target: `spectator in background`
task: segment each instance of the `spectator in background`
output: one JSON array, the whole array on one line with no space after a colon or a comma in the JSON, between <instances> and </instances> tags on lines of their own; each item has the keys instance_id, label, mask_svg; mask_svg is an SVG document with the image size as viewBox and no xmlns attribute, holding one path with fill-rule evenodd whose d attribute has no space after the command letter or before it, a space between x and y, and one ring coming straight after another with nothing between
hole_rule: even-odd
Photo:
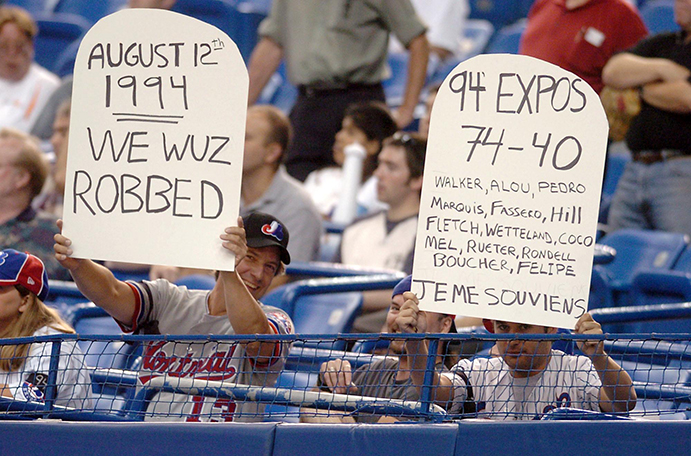
<instances>
[{"instance_id":1,"label":"spectator in background","mask_svg":"<svg viewBox=\"0 0 691 456\"><path fill-rule=\"evenodd\" d=\"M359 143L365 150L367 154L363 163L361 186L357 196L357 203L362 212L367 213L387 208L378 201L376 194L376 178L372 177L377 164L377 158L382 148L383 141L394 134L397 130L396 123L385 104L373 101L352 104L346 109L341 128L336 135L333 150L334 160L338 166L322 168L311 173L305 182L305 188L311 196L323 217L329 219L341 197L344 184L342 167L345 160L345 148L354 143Z\"/></svg>"},{"instance_id":2,"label":"spectator in background","mask_svg":"<svg viewBox=\"0 0 691 456\"><path fill-rule=\"evenodd\" d=\"M12 248L21 251L31 251L44 261L48 275L51 279L68 280L70 275L57 263L52 254L53 237L57 230L55 225L57 218L51 214L34 210L31 205L34 198L41 192L49 171L49 166L44 154L40 150L36 141L25 133L9 128L0 129L0 249Z\"/></svg>"},{"instance_id":3,"label":"spectator in background","mask_svg":"<svg viewBox=\"0 0 691 456\"><path fill-rule=\"evenodd\" d=\"M49 292L49 284L44 265L38 257L11 249L0 250L0 299L2 311L0 322L0 339L74 333L73 329L55 311L44 304ZM31 343L33 344L7 345L0 346L0 394L18 400L45 403L51 361L52 343ZM62 341L55 384L57 385L55 405L90 409L90 396L91 383L83 356L76 341Z\"/></svg>"},{"instance_id":4,"label":"spectator in background","mask_svg":"<svg viewBox=\"0 0 691 456\"><path fill-rule=\"evenodd\" d=\"M603 342L598 340L578 340L579 349L587 356L574 356L552 349L552 340L524 339L498 339L496 346L499 357L464 359L453 366L450 373L433 373L433 400L442 407L453 401L450 413L479 412L481 417L506 420L533 420L558 407L569 407L611 413L626 413L635 407L637 396L630 377L604 350ZM419 301L413 293L404 293L404 300L396 322L402 333L426 332L427 314L418 308ZM535 325L486 320L486 329L499 334L555 334L558 329ZM423 386L427 349L423 341L407 340L406 351L413 356L412 380L418 389ZM586 312L576 323L576 334L602 335L601 326Z\"/></svg>"},{"instance_id":5,"label":"spectator in background","mask_svg":"<svg viewBox=\"0 0 691 456\"><path fill-rule=\"evenodd\" d=\"M611 56L632 46L647 35L648 31L635 7L623 0L536 0L529 11L527 26L522 36L519 53L544 60L572 72L587 82L599 94L604 86L602 79L602 70Z\"/></svg>"},{"instance_id":6,"label":"spectator in background","mask_svg":"<svg viewBox=\"0 0 691 456\"><path fill-rule=\"evenodd\" d=\"M248 108L243 165L240 212L242 216L255 212L275 213L291 232L291 256L294 261L318 261L322 230L322 223L320 214L300 182L289 176L281 164L283 154L291 139L291 132L289 120L280 110L272 106L264 105ZM150 273L151 278L165 278L173 282L183 276L192 273L209 273L209 271L193 270L163 266L152 266ZM286 279L278 279L277 284Z\"/></svg>"},{"instance_id":7,"label":"spectator in background","mask_svg":"<svg viewBox=\"0 0 691 456\"><path fill-rule=\"evenodd\" d=\"M418 401L421 396L411 380L411 370L413 361L406 351L404 340L391 340L386 357L360 367L354 373L348 360L336 359L321 363L319 382L320 389L339 394L354 394L371 397L397 399L409 401ZM403 293L410 290L412 276L409 275L398 283L394 289L387 315L386 322L387 334L402 332L396 322L400 309L404 302ZM441 334L456 333L453 315L436 313L427 313L427 333ZM457 357L447 354L448 341L439 344L435 368L440 372L448 372L448 368L455 364ZM332 412L326 417L303 412L300 421L307 422L353 422L353 417L338 416ZM354 422L383 422L396 420L392 417L379 417L360 414L355 416Z\"/></svg>"},{"instance_id":8,"label":"spectator in background","mask_svg":"<svg viewBox=\"0 0 691 456\"><path fill-rule=\"evenodd\" d=\"M641 102L641 111L632 121L626 136L626 143L632 153L632 161L628 163L618 183L610 208L608 219L609 230L624 228L650 229L691 234L691 82L691 0L675 0L675 20L682 27L682 31L658 34L643 41L628 51L615 56L606 64L603 74L606 84L619 89L640 88Z\"/></svg>"},{"instance_id":9,"label":"spectator in background","mask_svg":"<svg viewBox=\"0 0 691 456\"><path fill-rule=\"evenodd\" d=\"M247 117L241 195L241 215L259 211L273 214L282 220L293 234L291 238L291 255L294 261L307 261L318 260L322 226L321 217L310 196L303 187L302 183L289 176L281 164L283 156L291 141L292 134L289 120L277 107L265 105L249 107Z\"/></svg>"},{"instance_id":10,"label":"spectator in background","mask_svg":"<svg viewBox=\"0 0 691 456\"><path fill-rule=\"evenodd\" d=\"M402 103L395 113L398 126L403 128L413 120L413 112L425 81L429 49L424 26L417 17L409 0L371 0L359 1L341 0L326 2L318 0L274 0L270 15L262 23L259 31L261 39L253 51L249 64L250 85L249 105L254 103L284 57L290 82L298 87L299 94L290 116L296 138L286 155L286 170L295 178L304 181L310 172L334 164L331 150L335 135L341 126L344 111L349 105L359 101L376 100L386 102L381 82L386 76L386 63L389 34L393 32L410 52L405 95Z\"/></svg>"},{"instance_id":11,"label":"spectator in background","mask_svg":"<svg viewBox=\"0 0 691 456\"><path fill-rule=\"evenodd\" d=\"M378 166L374 174L377 179L377 195L379 200L389 206L387 210L370 215L356 221L344 230L341 244L336 261L345 264L376 268L387 268L412 273L412 263L420 202L426 146L426 140L414 133L398 133L386 140L378 158ZM353 328L354 332L381 332L383 327L390 302L390 291L369 291L364 294L363 315L357 318Z\"/></svg>"},{"instance_id":12,"label":"spectator in background","mask_svg":"<svg viewBox=\"0 0 691 456\"><path fill-rule=\"evenodd\" d=\"M185 287L178 287L163 279L153 281L125 282L116 279L108 269L90 260L72 258L72 242L61 234L55 236L55 257L72 275L77 285L86 298L109 313L125 331L141 334L214 335L286 334L294 332L290 317L279 309L261 305L258 301L266 292L275 276L280 275L291 259L288 249L289 231L279 220L268 214L255 213L244 218L238 218L238 226L228 227L220 237L219 245L235 255L235 270L218 272L213 290L189 290ZM285 360L290 345L279 342L211 343L207 340L197 343L151 342L144 348L142 367L139 373L140 387L151 379L171 374L169 378L193 378L207 381L210 377L229 385L240 384L272 387ZM255 402L229 401L211 397L195 397L161 392L151 401L146 417L162 420L207 421L261 421L263 407ZM210 361L201 364L201 359Z\"/></svg>"},{"instance_id":13,"label":"spectator in background","mask_svg":"<svg viewBox=\"0 0 691 456\"><path fill-rule=\"evenodd\" d=\"M34 47L33 40L38 31L36 24L27 12L21 8L3 5L0 9L0 127L12 127L28 133L32 128L39 114L53 92L59 86L59 78L34 62Z\"/></svg>"},{"instance_id":14,"label":"spectator in background","mask_svg":"<svg viewBox=\"0 0 691 456\"><path fill-rule=\"evenodd\" d=\"M67 151L71 106L71 102L68 98L60 106L57 112L53 126L53 133L51 137L51 142L55 158L48 180L44 186L43 190L33 201L32 206L37 210L45 211L51 213L57 217L62 217L66 174Z\"/></svg>"}]
</instances>

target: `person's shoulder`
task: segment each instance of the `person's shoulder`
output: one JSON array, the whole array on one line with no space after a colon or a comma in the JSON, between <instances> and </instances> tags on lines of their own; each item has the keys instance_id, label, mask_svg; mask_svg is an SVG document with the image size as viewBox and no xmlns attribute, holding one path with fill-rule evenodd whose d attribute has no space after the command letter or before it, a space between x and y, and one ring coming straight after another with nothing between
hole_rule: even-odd
<instances>
[{"instance_id":1,"label":"person's shoulder","mask_svg":"<svg viewBox=\"0 0 691 456\"><path fill-rule=\"evenodd\" d=\"M46 82L52 84L56 89L60 84L60 78L56 75L40 65L35 62L31 64L30 70L30 74L33 74L33 76Z\"/></svg>"},{"instance_id":2,"label":"person's shoulder","mask_svg":"<svg viewBox=\"0 0 691 456\"><path fill-rule=\"evenodd\" d=\"M385 222L385 217L386 211L384 210L374 212L365 214L358 217L349 225L345 229L346 231L353 228L360 226L366 223L375 221L377 219L383 219Z\"/></svg>"}]
</instances>

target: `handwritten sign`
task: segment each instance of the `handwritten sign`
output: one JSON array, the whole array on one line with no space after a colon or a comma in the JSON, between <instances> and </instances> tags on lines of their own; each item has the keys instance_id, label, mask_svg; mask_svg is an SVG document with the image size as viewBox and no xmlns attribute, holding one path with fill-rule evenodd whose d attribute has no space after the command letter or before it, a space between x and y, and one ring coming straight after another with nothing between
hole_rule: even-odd
<instances>
[{"instance_id":1,"label":"handwritten sign","mask_svg":"<svg viewBox=\"0 0 691 456\"><path fill-rule=\"evenodd\" d=\"M75 66L64 213L64 234L73 240L74 257L225 270L233 270L234 258L221 245L219 237L225 228L236 224L239 204L248 86L247 70L236 46L228 36L217 28L192 18L165 10L127 9L103 18L90 30L81 43Z\"/></svg>"},{"instance_id":2,"label":"handwritten sign","mask_svg":"<svg viewBox=\"0 0 691 456\"><path fill-rule=\"evenodd\" d=\"M432 109L413 273L413 288L425 310L539 325L573 328L578 318L587 311L588 297L608 129L606 117L597 95L584 80L558 67L531 57L512 55L481 55L458 65L443 82Z\"/></svg>"}]
</instances>

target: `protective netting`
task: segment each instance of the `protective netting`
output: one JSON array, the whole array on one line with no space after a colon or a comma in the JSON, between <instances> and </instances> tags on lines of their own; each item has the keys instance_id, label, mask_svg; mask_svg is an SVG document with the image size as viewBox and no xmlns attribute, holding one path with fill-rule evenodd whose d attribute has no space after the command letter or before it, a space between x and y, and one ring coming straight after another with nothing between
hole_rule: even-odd
<instances>
[{"instance_id":1,"label":"protective netting","mask_svg":"<svg viewBox=\"0 0 691 456\"><path fill-rule=\"evenodd\" d=\"M568 412L570 418L615 417L658 419L688 419L691 403L691 335L612 335L587 337L602 345L611 359L585 356L579 349L586 336L569 335L415 335L237 336L94 336L60 335L0 340L0 346L11 355L0 360L11 367L0 372L3 396L0 405L4 418L40 417L99 420L368 422L408 420L437 422L457 419L484 418L503 420L549 419Z\"/></svg>"}]
</instances>

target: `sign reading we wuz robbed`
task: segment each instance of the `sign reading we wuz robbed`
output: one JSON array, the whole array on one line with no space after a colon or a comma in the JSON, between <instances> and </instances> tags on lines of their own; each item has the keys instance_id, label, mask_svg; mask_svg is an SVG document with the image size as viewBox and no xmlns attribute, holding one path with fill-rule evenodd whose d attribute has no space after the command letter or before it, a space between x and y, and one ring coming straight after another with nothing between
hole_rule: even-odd
<instances>
[{"instance_id":1,"label":"sign reading we wuz robbed","mask_svg":"<svg viewBox=\"0 0 691 456\"><path fill-rule=\"evenodd\" d=\"M599 98L586 82L561 68L531 57L511 55L481 55L458 65L443 82L432 109L414 261L412 290L419 296L423 310L572 329L587 307L608 126Z\"/></svg>"},{"instance_id":2,"label":"sign reading we wuz robbed","mask_svg":"<svg viewBox=\"0 0 691 456\"><path fill-rule=\"evenodd\" d=\"M219 29L190 17L163 10L130 9L120 11L101 20L90 30L81 43L75 66L64 212L64 234L73 240L74 257L226 270L233 270L234 258L221 245L219 237L225 227L235 225L238 214L248 87L247 71L236 45Z\"/></svg>"}]
</instances>

